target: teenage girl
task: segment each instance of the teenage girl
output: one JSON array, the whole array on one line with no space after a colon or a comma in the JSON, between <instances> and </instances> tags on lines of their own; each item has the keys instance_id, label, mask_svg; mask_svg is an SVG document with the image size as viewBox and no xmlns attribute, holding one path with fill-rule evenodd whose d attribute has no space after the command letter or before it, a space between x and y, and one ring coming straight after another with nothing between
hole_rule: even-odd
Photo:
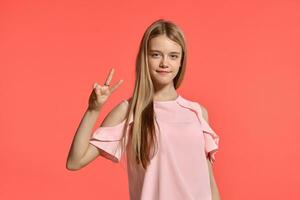
<instances>
[{"instance_id":1,"label":"teenage girl","mask_svg":"<svg viewBox=\"0 0 300 200\"><path fill-rule=\"evenodd\" d=\"M114 86L110 85L115 71L112 67L103 85L94 82L92 93L89 98L88 107L75 134L68 156L66 166L70 170L79 170L100 156L117 163L125 156L128 168L129 195L131 200L219 200L220 196L213 174L212 165L215 160L214 154L218 151L219 137L208 123L208 113L205 107L198 103L187 99L178 93L176 89L180 86L183 80L186 68L187 51L185 38L181 29L173 22L160 19L150 25L145 32L141 41L136 61L136 80L133 94L131 98L123 100L110 111L101 124L93 133L92 130L101 111L111 94L115 92L124 81L120 79Z\"/></svg>"}]
</instances>

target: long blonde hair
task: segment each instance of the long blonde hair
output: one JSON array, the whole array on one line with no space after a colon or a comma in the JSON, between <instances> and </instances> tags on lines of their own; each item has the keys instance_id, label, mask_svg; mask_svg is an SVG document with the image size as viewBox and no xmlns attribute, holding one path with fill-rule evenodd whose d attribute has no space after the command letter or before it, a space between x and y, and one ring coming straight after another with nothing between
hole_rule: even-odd
<instances>
[{"instance_id":1,"label":"long blonde hair","mask_svg":"<svg viewBox=\"0 0 300 200\"><path fill-rule=\"evenodd\" d=\"M127 114L127 118L124 129L122 148L126 145L127 137L126 131L128 127L130 116L133 116L133 123L129 131L128 144L130 143L127 155L131 152L131 162L135 161L138 165L141 163L143 168L146 169L152 157L154 156L152 147L156 144L157 146L157 140L155 130L155 121L153 105L154 86L149 71L147 53L149 42L152 38L163 34L180 45L182 48L181 64L177 76L172 80L176 90L180 85L183 79L185 72L187 51L185 38L183 33L179 27L172 22L163 19L159 19L151 24L146 30L142 38L136 60L136 77L134 90L129 105L129 110ZM150 159L150 153L152 150L152 155Z\"/></svg>"}]
</instances>

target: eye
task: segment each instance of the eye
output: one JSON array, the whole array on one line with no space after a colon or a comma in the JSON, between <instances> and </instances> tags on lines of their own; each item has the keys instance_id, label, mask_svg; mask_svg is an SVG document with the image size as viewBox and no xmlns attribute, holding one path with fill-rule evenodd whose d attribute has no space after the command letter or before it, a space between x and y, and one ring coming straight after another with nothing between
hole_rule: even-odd
<instances>
[{"instance_id":1,"label":"eye","mask_svg":"<svg viewBox=\"0 0 300 200\"><path fill-rule=\"evenodd\" d=\"M157 53L150 54L152 55L150 56L155 57L160 54Z\"/></svg>"},{"instance_id":2,"label":"eye","mask_svg":"<svg viewBox=\"0 0 300 200\"><path fill-rule=\"evenodd\" d=\"M177 58L179 57L176 55L171 55L171 57L176 59Z\"/></svg>"}]
</instances>

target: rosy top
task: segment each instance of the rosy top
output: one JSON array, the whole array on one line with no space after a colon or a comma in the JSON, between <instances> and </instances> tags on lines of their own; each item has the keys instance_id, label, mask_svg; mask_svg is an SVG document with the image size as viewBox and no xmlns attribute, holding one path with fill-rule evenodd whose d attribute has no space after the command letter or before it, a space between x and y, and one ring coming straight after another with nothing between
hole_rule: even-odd
<instances>
[{"instance_id":1,"label":"rosy top","mask_svg":"<svg viewBox=\"0 0 300 200\"><path fill-rule=\"evenodd\" d=\"M214 158L214 154L218 151L219 137L203 118L200 105L196 102L190 101L179 95L175 100L167 101L154 101L154 109L160 132L156 125L158 144L158 151L152 159L146 171L142 168L136 169L127 168L130 198L132 200L164 200L168 199L177 200L211 200L211 192L209 174L206 157L210 155ZM90 143L102 150L100 155L114 162L119 162L123 154L119 144L125 122L125 120L113 127L98 127L93 134ZM132 116L130 122L132 122Z\"/></svg>"}]
</instances>

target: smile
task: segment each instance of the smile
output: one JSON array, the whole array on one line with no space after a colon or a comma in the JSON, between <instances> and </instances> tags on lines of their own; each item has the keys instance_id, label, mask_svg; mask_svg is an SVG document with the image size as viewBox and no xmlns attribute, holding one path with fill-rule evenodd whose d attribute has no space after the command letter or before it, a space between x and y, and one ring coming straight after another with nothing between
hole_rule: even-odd
<instances>
[{"instance_id":1,"label":"smile","mask_svg":"<svg viewBox=\"0 0 300 200\"><path fill-rule=\"evenodd\" d=\"M156 72L160 74L167 74L171 72L169 71L161 71L157 70Z\"/></svg>"}]
</instances>

